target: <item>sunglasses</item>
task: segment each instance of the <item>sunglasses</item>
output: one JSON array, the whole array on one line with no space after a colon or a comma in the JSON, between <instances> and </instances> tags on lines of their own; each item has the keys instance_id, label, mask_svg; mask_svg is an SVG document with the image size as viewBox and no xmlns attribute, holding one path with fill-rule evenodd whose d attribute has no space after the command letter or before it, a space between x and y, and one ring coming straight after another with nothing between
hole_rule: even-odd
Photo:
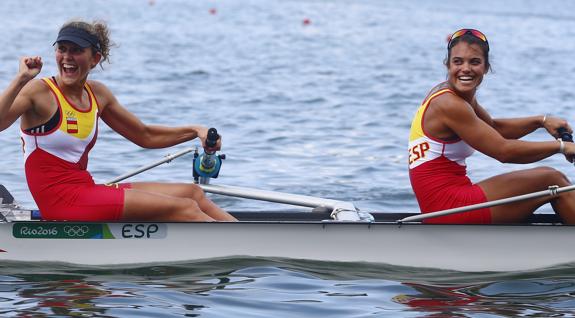
<instances>
[{"instance_id":1,"label":"sunglasses","mask_svg":"<svg viewBox=\"0 0 575 318\"><path fill-rule=\"evenodd\" d=\"M469 34L479 39L484 42L487 46L489 49L489 43L488 45L487 37L481 32L477 30L473 29L460 29L452 34L449 38L448 45L448 49L451 48L453 40L464 35Z\"/></svg>"}]
</instances>

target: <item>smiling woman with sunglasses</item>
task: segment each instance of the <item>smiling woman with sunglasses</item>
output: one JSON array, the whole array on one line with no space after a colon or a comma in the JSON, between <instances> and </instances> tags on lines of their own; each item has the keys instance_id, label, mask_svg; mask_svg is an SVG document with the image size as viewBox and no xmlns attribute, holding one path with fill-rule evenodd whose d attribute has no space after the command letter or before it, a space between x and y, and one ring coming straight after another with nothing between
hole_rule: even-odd
<instances>
[{"instance_id":1,"label":"smiling woman with sunglasses","mask_svg":"<svg viewBox=\"0 0 575 318\"><path fill-rule=\"evenodd\" d=\"M575 156L575 144L559 140L535 142L518 140L539 128L545 128L554 138L558 137L560 128L573 132L568 123L563 119L546 115L508 119L493 119L476 99L476 92L486 73L490 70L489 55L489 45L486 35L475 29L461 29L450 35L445 63L447 70L447 81L439 84L431 90L417 111L412 123L409 140L409 170L410 180L422 213L426 213L490 201L547 189L550 185L567 186L571 182L560 172L547 166L511 172L495 176L473 184L466 174L465 159L476 150L503 163L533 163L558 153L563 154L571 163ZM530 215L543 204L550 203L564 223L575 224L575 192L566 192L554 197L546 197L430 219L427 223L469 223L480 224L525 222Z\"/></svg>"}]
</instances>

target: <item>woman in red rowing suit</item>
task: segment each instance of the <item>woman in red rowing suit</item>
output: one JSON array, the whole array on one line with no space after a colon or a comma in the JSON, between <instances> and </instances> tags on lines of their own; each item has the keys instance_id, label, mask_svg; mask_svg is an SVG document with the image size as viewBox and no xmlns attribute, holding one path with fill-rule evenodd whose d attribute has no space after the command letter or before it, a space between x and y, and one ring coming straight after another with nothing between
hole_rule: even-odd
<instances>
[{"instance_id":1,"label":"woman in red rowing suit","mask_svg":"<svg viewBox=\"0 0 575 318\"><path fill-rule=\"evenodd\" d=\"M454 33L449 40L447 57L445 61L448 73L447 81L433 88L418 110L412 123L409 141L409 170L410 180L422 213L437 211L495 200L547 189L550 185L567 186L571 183L560 171L547 167L542 167L512 172L498 175L474 184L467 178L465 159L477 150L501 162L516 163L530 163L538 161L561 152L571 163L575 155L575 144L559 140L536 142L517 140L539 128L545 128L554 138L558 137L558 129L563 128L570 132L571 128L565 120L547 115L508 119L493 119L476 99L476 92L489 68L489 44L484 34L474 29L463 29ZM564 223L575 224L575 192L566 192L554 197L546 197L429 219L429 223L505 223L524 222L538 207L550 202L554 210L562 219Z\"/></svg>"},{"instance_id":2,"label":"woman in red rowing suit","mask_svg":"<svg viewBox=\"0 0 575 318\"><path fill-rule=\"evenodd\" d=\"M199 137L205 146L207 129L201 126L169 127L144 124L118 102L110 90L100 82L88 80L88 76L94 67L108 60L110 47L109 33L106 25L100 22L88 23L81 21L71 21L61 28L55 43L55 51L58 75L38 80L32 80L40 71L42 64L40 58L24 58L20 64L20 72L0 100L0 130L8 127L21 117L21 134L24 151L26 176L29 188L44 218L50 220L93 221L131 220L198 221L235 221L234 217L224 211L209 200L197 185L182 183L157 183L145 182L105 185L95 183L87 170L88 154L96 141L100 117L111 128L129 140L144 148L161 148L176 145ZM214 147L219 150L220 142Z\"/></svg>"}]
</instances>

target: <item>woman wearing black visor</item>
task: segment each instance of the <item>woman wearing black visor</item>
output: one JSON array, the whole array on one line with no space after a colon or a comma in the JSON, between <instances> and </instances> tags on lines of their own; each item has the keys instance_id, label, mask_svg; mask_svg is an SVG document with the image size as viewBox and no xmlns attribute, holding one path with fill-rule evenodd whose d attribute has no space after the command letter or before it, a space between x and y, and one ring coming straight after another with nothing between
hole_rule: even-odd
<instances>
[{"instance_id":1,"label":"woman wearing black visor","mask_svg":"<svg viewBox=\"0 0 575 318\"><path fill-rule=\"evenodd\" d=\"M44 219L80 221L147 220L182 221L232 221L236 219L211 202L197 185L184 183L163 183L141 182L104 185L95 183L87 170L88 154L96 141L100 117L111 129L143 148L165 148L198 138L205 147L207 128L199 125L180 127L170 127L145 124L119 103L111 91L102 83L87 79L92 69L108 60L110 49L109 30L103 22L70 21L62 27L54 44L58 74L54 77L31 80L39 73L42 66L41 58L27 58L23 59L18 77L0 102L0 129L6 129L20 117L25 161L25 168L28 185ZM215 148L219 149L221 145L219 141ZM19 89L27 82L18 95Z\"/></svg>"}]
</instances>

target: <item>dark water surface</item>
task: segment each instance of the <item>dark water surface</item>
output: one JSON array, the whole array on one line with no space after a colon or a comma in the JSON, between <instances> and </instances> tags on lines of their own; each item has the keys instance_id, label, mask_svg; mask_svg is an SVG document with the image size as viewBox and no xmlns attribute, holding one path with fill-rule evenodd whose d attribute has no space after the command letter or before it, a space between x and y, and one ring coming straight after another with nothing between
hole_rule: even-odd
<instances>
[{"instance_id":1,"label":"dark water surface","mask_svg":"<svg viewBox=\"0 0 575 318\"><path fill-rule=\"evenodd\" d=\"M0 313L4 317L45 317L49 316L104 317L355 317L572 317L575 289L573 265L525 273L465 273L353 263L331 263L275 259L234 258L210 261L155 265L110 267L83 267L51 263L36 264L24 263L0 263Z\"/></svg>"},{"instance_id":2,"label":"dark water surface","mask_svg":"<svg viewBox=\"0 0 575 318\"><path fill-rule=\"evenodd\" d=\"M146 122L169 125L198 123L219 128L227 156L220 177L212 182L352 201L363 210L403 212L418 210L407 177L407 135L412 115L429 89L444 78L445 36L461 27L479 27L489 38L494 72L487 75L479 93L479 102L497 118L552 113L572 120L575 37L575 2L554 0L546 1L399 1L195 0L137 0L55 1L6 0L0 2L0 38L4 44L0 54L0 88L6 87L17 69L17 58L22 55L41 55L46 63L41 76L53 76L56 71L52 46L58 27L70 18L103 19L109 23L116 46L112 50L112 64L90 75L108 85L124 105ZM567 266L526 273L462 273L368 264L343 264L271 259L229 259L212 261L130 267L97 268L50 264L0 263L0 316L11 317L78 316L83 317L166 317L170 316L235 317L316 317L321 316L360 317L384 316L395 317L571 317L575 306L575 267ZM101 124L99 142L93 150L89 168L97 182L103 182L196 143L163 150L141 150ZM26 186L17 124L0 133L0 182L8 187L24 206L35 206ZM183 158L133 178L137 180L187 181L191 180L191 158ZM468 161L471 178L476 182L497 173L539 165L503 165L478 153ZM264 210L284 208L272 204L214 196L214 200L229 210ZM562 170L572 179L574 168L557 155L540 163ZM542 131L528 138L548 140Z\"/></svg>"}]
</instances>

